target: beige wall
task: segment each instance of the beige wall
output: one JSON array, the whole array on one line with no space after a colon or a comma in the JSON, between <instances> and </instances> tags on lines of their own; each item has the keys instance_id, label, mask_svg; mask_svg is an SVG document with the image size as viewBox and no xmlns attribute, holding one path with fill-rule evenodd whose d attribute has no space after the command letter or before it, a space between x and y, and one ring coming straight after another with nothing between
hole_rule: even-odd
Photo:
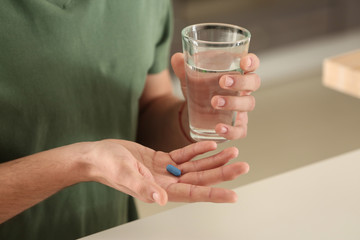
<instances>
[{"instance_id":1,"label":"beige wall","mask_svg":"<svg viewBox=\"0 0 360 240\"><path fill-rule=\"evenodd\" d=\"M182 28L188 25L203 22L219 22L230 23L242 26L248 29L252 33L252 37L250 51L257 53L266 49L287 45L317 37L335 34L342 31L347 31L351 29L360 27L360 14L358 14L360 7L360 0L304 0L300 1L290 0L173 0L175 21L175 27L172 52L181 51L181 41L180 32Z\"/></svg>"}]
</instances>

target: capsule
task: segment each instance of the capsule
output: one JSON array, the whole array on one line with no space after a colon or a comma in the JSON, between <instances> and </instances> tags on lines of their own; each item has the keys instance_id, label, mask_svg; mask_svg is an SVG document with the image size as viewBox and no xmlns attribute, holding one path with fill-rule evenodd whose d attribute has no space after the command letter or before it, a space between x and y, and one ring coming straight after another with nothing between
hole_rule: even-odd
<instances>
[{"instance_id":1,"label":"capsule","mask_svg":"<svg viewBox=\"0 0 360 240\"><path fill-rule=\"evenodd\" d=\"M169 173L174 174L172 175L179 177L177 176L181 176L181 170L170 164L168 164L166 168Z\"/></svg>"}]
</instances>

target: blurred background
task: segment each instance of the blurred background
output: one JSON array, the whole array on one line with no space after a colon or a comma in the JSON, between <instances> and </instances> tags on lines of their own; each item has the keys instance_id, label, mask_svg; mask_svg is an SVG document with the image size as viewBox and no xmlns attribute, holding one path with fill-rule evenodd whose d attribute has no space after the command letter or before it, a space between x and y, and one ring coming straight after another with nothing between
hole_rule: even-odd
<instances>
[{"instance_id":1,"label":"blurred background","mask_svg":"<svg viewBox=\"0 0 360 240\"><path fill-rule=\"evenodd\" d=\"M353 150L360 148L360 99L348 95L326 87L322 84L322 67L324 59L360 49L360 0L305 0L301 1L287 0L173 0L174 14L174 35L171 50L172 54L181 51L181 29L191 24L207 22L218 22L234 24L247 28L252 35L249 51L257 54L261 61L261 65L257 72L262 80L262 87L252 95L256 97L256 109L249 114L248 135L245 139L227 142L219 145L218 151L230 146L236 146L241 154L234 161L247 161L251 169L249 173L233 181L220 184L220 187L235 188L299 168ZM137 202L140 217L145 217L184 204L170 203L163 207ZM181 95L178 81L174 75L173 80L176 94Z\"/></svg>"},{"instance_id":2,"label":"blurred background","mask_svg":"<svg viewBox=\"0 0 360 240\"><path fill-rule=\"evenodd\" d=\"M254 52L259 52L279 47L282 47L324 36L331 37L332 34L340 33L360 27L360 15L359 17L360 3L358 0L305 0L301 1L287 0L225 0L221 1L217 0L173 0L175 20L175 27L173 43L173 51L181 51L181 39L179 34L182 28L188 25L204 22L216 22L229 23L245 27L252 32L251 49Z\"/></svg>"}]
</instances>

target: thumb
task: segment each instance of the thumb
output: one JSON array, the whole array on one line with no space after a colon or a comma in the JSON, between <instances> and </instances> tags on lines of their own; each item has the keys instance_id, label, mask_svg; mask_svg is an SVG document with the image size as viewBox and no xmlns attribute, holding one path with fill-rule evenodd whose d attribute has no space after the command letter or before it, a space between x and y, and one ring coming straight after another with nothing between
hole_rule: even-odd
<instances>
[{"instance_id":1,"label":"thumb","mask_svg":"<svg viewBox=\"0 0 360 240\"><path fill-rule=\"evenodd\" d=\"M136 187L132 190L138 195L137 197L141 200L145 202L151 203L154 202L162 206L166 204L168 200L168 196L165 190L152 180L146 179L143 177L139 176L138 183Z\"/></svg>"},{"instance_id":2,"label":"thumb","mask_svg":"<svg viewBox=\"0 0 360 240\"><path fill-rule=\"evenodd\" d=\"M184 56L183 54L178 52L179 53L175 53L171 58L171 64L174 72L177 77L179 78L181 85L182 90L185 97L186 97L186 82L184 60Z\"/></svg>"},{"instance_id":3,"label":"thumb","mask_svg":"<svg viewBox=\"0 0 360 240\"><path fill-rule=\"evenodd\" d=\"M157 186L153 188L157 190L155 190L151 192L151 196L152 200L161 206L165 206L168 201L168 196L166 191L162 188L156 184L155 185Z\"/></svg>"},{"instance_id":4,"label":"thumb","mask_svg":"<svg viewBox=\"0 0 360 240\"><path fill-rule=\"evenodd\" d=\"M133 182L134 186L133 191L139 196L135 196L137 197L141 200L147 202L155 202L162 206L166 204L168 200L168 197L166 191L155 182L154 178L149 169L145 167L142 163L138 162L138 171Z\"/></svg>"},{"instance_id":5,"label":"thumb","mask_svg":"<svg viewBox=\"0 0 360 240\"><path fill-rule=\"evenodd\" d=\"M185 80L185 74L184 61L184 57L182 53L178 52L179 53L175 53L171 58L171 64L175 74L181 81Z\"/></svg>"}]
</instances>

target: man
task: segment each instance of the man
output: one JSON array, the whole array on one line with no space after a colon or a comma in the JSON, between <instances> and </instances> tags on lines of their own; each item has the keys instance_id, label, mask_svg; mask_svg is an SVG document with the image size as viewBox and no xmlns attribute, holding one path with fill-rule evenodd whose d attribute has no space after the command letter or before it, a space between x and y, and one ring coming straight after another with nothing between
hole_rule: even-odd
<instances>
[{"instance_id":1,"label":"man","mask_svg":"<svg viewBox=\"0 0 360 240\"><path fill-rule=\"evenodd\" d=\"M168 201L194 201L235 202L236 196L231 190L208 187L219 182L232 179L248 171L247 163L237 163L224 166L230 159L237 157L236 148L229 148L214 156L189 163L194 156L216 149L215 142L190 143L181 126L188 132L186 107L181 112L184 102L173 96L167 67L171 30L171 6L167 0L120 1L93 1L49 0L17 1L9 0L3 2L0 11L0 148L1 152L0 183L0 239L73 239L106 229L137 218L131 195L147 202L156 202L162 206ZM219 125L219 134L229 139L245 137L247 129L247 112L254 108L254 97L245 95L234 99L225 99L226 104L220 108L239 111L236 127ZM257 75L250 73L237 77L229 88L235 91L254 91L260 86ZM173 70L184 84L184 64L182 54L175 54L171 59ZM247 73L256 70L259 61L255 55L250 54L241 61L241 66ZM182 176L178 178L168 174L164 168L170 163L182 169ZM225 88L225 78L221 78L220 85ZM223 126L226 130L220 134ZM151 149L169 152L159 152Z\"/></svg>"}]
</instances>

